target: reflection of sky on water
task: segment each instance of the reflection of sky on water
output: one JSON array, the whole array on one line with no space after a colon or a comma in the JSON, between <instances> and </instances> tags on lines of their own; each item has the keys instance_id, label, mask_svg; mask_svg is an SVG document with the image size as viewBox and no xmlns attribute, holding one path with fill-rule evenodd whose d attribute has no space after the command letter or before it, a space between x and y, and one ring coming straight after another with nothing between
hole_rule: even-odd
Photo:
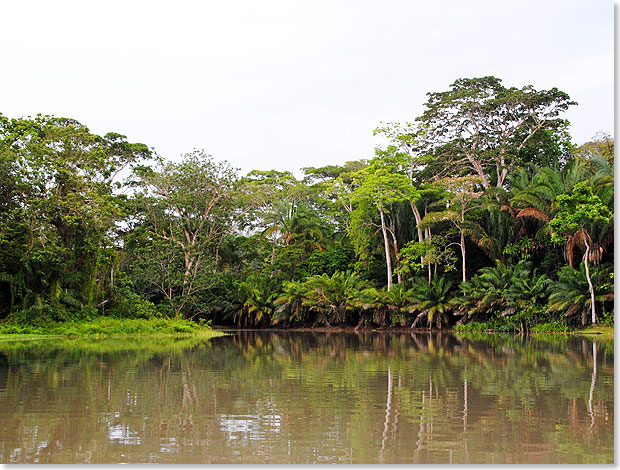
<instances>
[{"instance_id":1,"label":"reflection of sky on water","mask_svg":"<svg viewBox=\"0 0 620 470\"><path fill-rule=\"evenodd\" d=\"M172 437L168 437L170 438L162 439L162 441L163 441L159 449L161 453L169 454L176 453L178 450L178 444L176 438Z\"/></svg>"},{"instance_id":2,"label":"reflection of sky on water","mask_svg":"<svg viewBox=\"0 0 620 470\"><path fill-rule=\"evenodd\" d=\"M240 439L247 440L260 440L265 438L266 433L271 432L279 433L281 425L282 417L277 414L269 414L265 415L221 415L219 419L220 425L220 429L226 433L229 440L236 440Z\"/></svg>"},{"instance_id":3,"label":"reflection of sky on water","mask_svg":"<svg viewBox=\"0 0 620 470\"><path fill-rule=\"evenodd\" d=\"M129 425L118 424L120 425L111 425L108 430L108 436L110 440L116 441L120 444L129 445L137 445L141 444L139 433L131 431Z\"/></svg>"},{"instance_id":4,"label":"reflection of sky on water","mask_svg":"<svg viewBox=\"0 0 620 470\"><path fill-rule=\"evenodd\" d=\"M130 429L130 425L120 423L121 415L119 412L114 412L102 417L101 421L105 423L108 429L108 439L116 443L126 445L137 445L141 444L140 431L133 431Z\"/></svg>"}]
</instances>

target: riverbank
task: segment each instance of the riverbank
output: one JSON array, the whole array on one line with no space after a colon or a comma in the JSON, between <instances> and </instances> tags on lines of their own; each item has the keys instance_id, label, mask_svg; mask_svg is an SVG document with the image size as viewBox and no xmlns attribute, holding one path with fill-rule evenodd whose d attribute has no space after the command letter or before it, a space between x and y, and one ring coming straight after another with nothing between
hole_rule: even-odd
<instances>
[{"instance_id":1,"label":"riverbank","mask_svg":"<svg viewBox=\"0 0 620 470\"><path fill-rule=\"evenodd\" d=\"M166 336L199 335L206 338L222 336L227 333L214 330L208 325L194 322L189 320L160 318L152 319L119 319L107 317L103 317L88 321L77 321L34 326L14 323L0 323L0 339L31 339L53 337L110 337L133 336Z\"/></svg>"},{"instance_id":2,"label":"riverbank","mask_svg":"<svg viewBox=\"0 0 620 470\"><path fill-rule=\"evenodd\" d=\"M275 327L243 329L221 326L211 328L210 325L189 320L160 318L152 319L119 319L107 317L102 317L89 321L78 321L35 326L15 323L0 323L0 340L15 339L31 339L55 337L63 338L82 337L160 336L192 336L199 335L206 338L223 336L235 331L276 331L337 333L342 332L371 332L418 333L439 332L462 333L514 333L510 331L499 330L484 323L472 323L452 328L439 329L391 327L354 327L350 326L279 328ZM608 339L614 339L614 327L602 325L576 330L545 324L544 328L532 328L531 334L587 335Z\"/></svg>"},{"instance_id":3,"label":"riverbank","mask_svg":"<svg viewBox=\"0 0 620 470\"><path fill-rule=\"evenodd\" d=\"M578 330L571 333L579 335L594 335L606 339L614 339L614 326L595 325L597 326L591 326L584 328L586 329Z\"/></svg>"},{"instance_id":4,"label":"riverbank","mask_svg":"<svg viewBox=\"0 0 620 470\"><path fill-rule=\"evenodd\" d=\"M325 327L326 326L308 327L281 328L275 327L235 328L228 326L214 326L214 330L225 332L255 331L298 332L331 333L353 333L382 332L405 333L425 333L434 332L457 333L487 333L492 334L501 333L506 334L517 333L516 331L508 330L503 330L491 327L484 323L470 323L459 327L438 329L436 328L409 328L397 326L398 327L367 327L339 326ZM589 326L583 329L570 329L564 326L560 327L548 324L541 324L541 328L534 327L528 334L542 335L549 334L574 335L593 335L608 339L614 339L614 326L597 325L596 327Z\"/></svg>"}]
</instances>

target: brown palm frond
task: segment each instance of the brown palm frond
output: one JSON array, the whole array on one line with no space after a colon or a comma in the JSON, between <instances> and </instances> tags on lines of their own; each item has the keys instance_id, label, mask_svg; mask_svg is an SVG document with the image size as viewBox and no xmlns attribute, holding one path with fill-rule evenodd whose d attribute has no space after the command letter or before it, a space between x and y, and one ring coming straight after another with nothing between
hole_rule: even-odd
<instances>
[{"instance_id":1,"label":"brown palm frond","mask_svg":"<svg viewBox=\"0 0 620 470\"><path fill-rule=\"evenodd\" d=\"M574 250L578 249L581 251L585 251L586 247L586 242L591 245L592 241L589 235L583 230L579 230L579 231L567 237L567 241L564 248L564 257L568 262L570 267L574 267Z\"/></svg>"},{"instance_id":2,"label":"brown palm frond","mask_svg":"<svg viewBox=\"0 0 620 470\"><path fill-rule=\"evenodd\" d=\"M547 214L540 210L532 207L528 207L520 210L516 213L518 218L527 217L531 217L546 223L549 222L550 218Z\"/></svg>"},{"instance_id":3,"label":"brown palm frond","mask_svg":"<svg viewBox=\"0 0 620 470\"><path fill-rule=\"evenodd\" d=\"M589 256L589 262L591 262L594 266L598 266L600 264L604 251L603 247L596 243L592 244Z\"/></svg>"},{"instance_id":4,"label":"brown palm frond","mask_svg":"<svg viewBox=\"0 0 620 470\"><path fill-rule=\"evenodd\" d=\"M503 204L500 209L502 211L508 211L511 215L511 216L515 217L518 211L512 207L508 204Z\"/></svg>"},{"instance_id":5,"label":"brown palm frond","mask_svg":"<svg viewBox=\"0 0 620 470\"><path fill-rule=\"evenodd\" d=\"M578 312L580 308L581 307L579 303L575 303L567 310L565 316L568 317L569 317Z\"/></svg>"}]
</instances>

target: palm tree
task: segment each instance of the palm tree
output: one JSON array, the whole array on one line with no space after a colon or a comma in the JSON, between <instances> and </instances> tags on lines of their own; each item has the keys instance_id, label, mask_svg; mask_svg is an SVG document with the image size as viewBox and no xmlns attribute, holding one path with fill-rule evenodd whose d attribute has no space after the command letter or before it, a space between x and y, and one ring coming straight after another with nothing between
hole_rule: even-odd
<instances>
[{"instance_id":1,"label":"palm tree","mask_svg":"<svg viewBox=\"0 0 620 470\"><path fill-rule=\"evenodd\" d=\"M265 219L268 226L262 233L277 244L280 243L285 246L289 246L297 241L322 249L322 242L325 236L325 228L318 217L310 208L303 204L294 204L284 201L278 201L274 203L274 211Z\"/></svg>"},{"instance_id":2,"label":"palm tree","mask_svg":"<svg viewBox=\"0 0 620 470\"><path fill-rule=\"evenodd\" d=\"M504 209L508 209L515 217L521 221L521 226L516 238L527 237L538 240L542 240L549 236L548 222L561 210L556 201L558 196L571 193L575 184L581 181L591 180L594 175L580 159L570 160L560 171L547 167L538 169L532 177L528 179L526 169L520 169L511 177L512 189L512 195ZM603 185L608 182L609 173L603 169L599 175L599 179ZM572 250L567 250L566 255L570 265L572 266ZM534 225L529 224L525 221L534 221ZM541 248L540 242L536 247Z\"/></svg>"},{"instance_id":3,"label":"palm tree","mask_svg":"<svg viewBox=\"0 0 620 470\"><path fill-rule=\"evenodd\" d=\"M277 295L270 284L269 279L257 276L251 276L237 285L237 301L232 309L225 317L232 318L240 328L242 322L244 327L253 326L259 326L264 319L270 318L273 311L273 303Z\"/></svg>"},{"instance_id":4,"label":"palm tree","mask_svg":"<svg viewBox=\"0 0 620 470\"><path fill-rule=\"evenodd\" d=\"M535 269L531 271L531 264L524 262L521 267L519 262L510 276L510 285L506 293L506 296L510 305L517 305L521 303L534 306L543 304L547 300L549 287L552 281L544 274L538 276Z\"/></svg>"},{"instance_id":5,"label":"palm tree","mask_svg":"<svg viewBox=\"0 0 620 470\"><path fill-rule=\"evenodd\" d=\"M356 304L355 300L359 294L359 290L363 288L363 283L356 273L349 271L343 272L337 271L331 277L326 274L312 276L306 279L304 283L307 292L302 303L312 311L318 312L317 323L329 326L332 324L342 324L348 320L347 314L354 310Z\"/></svg>"},{"instance_id":6,"label":"palm tree","mask_svg":"<svg viewBox=\"0 0 620 470\"><path fill-rule=\"evenodd\" d=\"M303 305L303 301L307 292L306 285L300 281L284 281L281 294L274 300L274 304L275 308L272 319L272 323L276 324L284 320L288 322L302 322L307 309Z\"/></svg>"},{"instance_id":7,"label":"palm tree","mask_svg":"<svg viewBox=\"0 0 620 470\"><path fill-rule=\"evenodd\" d=\"M513 274L511 269L498 259L495 266L482 268L470 281L460 284L460 288L464 297L463 302L459 310L459 314L467 314L466 319L472 320L477 317L482 316L487 318L500 309L503 311L508 307L508 302L506 298L506 294L511 282L511 278ZM519 270L523 268L529 262L521 261L517 265Z\"/></svg>"},{"instance_id":8,"label":"palm tree","mask_svg":"<svg viewBox=\"0 0 620 470\"><path fill-rule=\"evenodd\" d=\"M365 289L358 294L357 305L361 310L360 320L358 327L370 321L367 314L368 312L372 312L372 321L382 327L386 326L388 318L391 326L399 325L404 327L408 319L408 314L411 308L412 302L410 289L406 288L404 283L393 285L392 290L387 290L387 288L379 289L373 287Z\"/></svg>"},{"instance_id":9,"label":"palm tree","mask_svg":"<svg viewBox=\"0 0 620 470\"><path fill-rule=\"evenodd\" d=\"M558 281L554 282L551 289L553 291L549 297L549 310L565 312L565 317L570 317L581 313L581 323L584 327L587 321L588 313L591 309L592 298L588 282L586 275L585 264L581 263L578 269L568 266L563 267L560 271ZM613 282L610 269L606 266L602 266L597 269L594 269L591 274L592 282L597 285L597 294L594 298L596 302L613 301L614 296L613 291Z\"/></svg>"},{"instance_id":10,"label":"palm tree","mask_svg":"<svg viewBox=\"0 0 620 470\"><path fill-rule=\"evenodd\" d=\"M376 287L369 287L358 292L358 294L355 299L355 306L360 310L360 317L356 329L364 325L374 323L381 326L385 326L385 313L383 309L384 306L382 300L381 289L377 289Z\"/></svg>"},{"instance_id":11,"label":"palm tree","mask_svg":"<svg viewBox=\"0 0 620 470\"><path fill-rule=\"evenodd\" d=\"M537 275L535 268L532 272L532 265L530 261L522 260L513 266L508 266L496 259L496 266L482 268L479 273L466 283L461 283L460 287L464 297L459 313L467 314L469 321L478 316L490 317L498 313L503 317L517 313L524 305L535 306L542 304L547 298L550 281L546 275Z\"/></svg>"},{"instance_id":12,"label":"palm tree","mask_svg":"<svg viewBox=\"0 0 620 470\"><path fill-rule=\"evenodd\" d=\"M440 329L448 320L448 314L456 310L461 301L458 297L453 297L451 290L453 285L450 281L446 281L446 277L442 277L437 280L434 280L429 284L424 280L417 279L413 286L411 294L412 302L410 309L411 313L419 313L411 326L412 328L421 322L422 318L426 318L428 327L432 326L433 320Z\"/></svg>"}]
</instances>

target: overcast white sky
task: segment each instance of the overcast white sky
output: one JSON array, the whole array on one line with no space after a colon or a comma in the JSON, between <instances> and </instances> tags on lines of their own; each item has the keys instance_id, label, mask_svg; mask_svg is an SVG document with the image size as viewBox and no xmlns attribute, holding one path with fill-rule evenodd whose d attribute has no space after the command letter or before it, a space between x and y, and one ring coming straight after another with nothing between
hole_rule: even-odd
<instances>
[{"instance_id":1,"label":"overcast white sky","mask_svg":"<svg viewBox=\"0 0 620 470\"><path fill-rule=\"evenodd\" d=\"M252 169L296 169L371 157L379 140L371 134L380 121L411 121L422 112L427 92L446 90L455 79L494 75L502 79L505 86L533 85L537 89L560 88L580 103L567 114L575 142L582 143L601 130L614 135L614 3L610 0L452 0L298 1L294 0L148 1L21 1L1 3L0 113L13 118L41 113L75 118L100 135L112 131L127 135L130 141L145 143L170 160L197 147L247 172Z\"/></svg>"}]
</instances>

